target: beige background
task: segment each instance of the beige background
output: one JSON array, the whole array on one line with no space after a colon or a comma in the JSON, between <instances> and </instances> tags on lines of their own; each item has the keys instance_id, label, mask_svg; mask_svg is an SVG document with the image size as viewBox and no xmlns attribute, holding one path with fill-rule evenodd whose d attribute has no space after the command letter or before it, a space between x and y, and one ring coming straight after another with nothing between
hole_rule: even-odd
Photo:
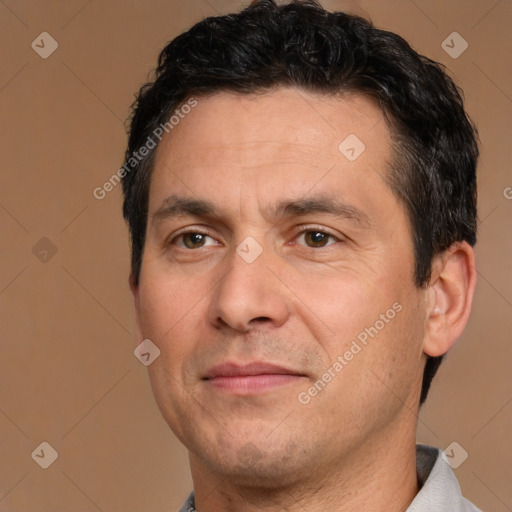
<instances>
[{"instance_id":1,"label":"beige background","mask_svg":"<svg viewBox=\"0 0 512 512\"><path fill-rule=\"evenodd\" d=\"M202 17L235 10L249 2L212 0L92 1L1 0L0 5L1 64L0 69L1 154L0 193L0 296L1 334L0 381L0 512L114 511L131 512L176 510L191 489L186 453L161 418L151 394L145 367L135 358L131 299L128 288L128 237L121 215L120 186L99 201L91 193L121 166L125 142L124 124L134 93L146 79L165 43ZM465 92L469 112L479 126L483 149L479 174L480 232L478 250L479 279L472 320L442 368L419 420L418 440L445 448L455 440L468 452L468 458L456 471L465 495L486 511L512 511L511 465L512 393L510 373L512 300L512 199L511 146L512 82L511 0L381 0L325 1L325 7L368 15L378 26L395 31L407 38L416 49L445 64ZM30 454L45 440L58 452L58 459L47 469L40 468ZM59 42L56 52L44 60L30 46L43 30ZM455 30L470 44L461 56L453 60L440 45Z\"/></svg>"}]
</instances>

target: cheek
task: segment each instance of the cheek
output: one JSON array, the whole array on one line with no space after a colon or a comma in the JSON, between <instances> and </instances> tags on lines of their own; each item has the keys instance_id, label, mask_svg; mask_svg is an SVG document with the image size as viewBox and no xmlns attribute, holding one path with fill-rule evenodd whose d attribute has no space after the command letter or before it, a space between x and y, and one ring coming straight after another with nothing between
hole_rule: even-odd
<instances>
[{"instance_id":1,"label":"cheek","mask_svg":"<svg viewBox=\"0 0 512 512\"><path fill-rule=\"evenodd\" d=\"M163 272L153 275L148 272L141 278L140 289L140 312L142 332L143 336L157 345L161 352L159 365L149 367L150 374L159 368L162 373L162 378L170 378L165 375L166 371L175 378L181 379L182 365L183 361L194 349L199 327L204 323L204 313L206 306L208 286L201 285L190 278L181 278L175 275L170 276Z\"/></svg>"},{"instance_id":2,"label":"cheek","mask_svg":"<svg viewBox=\"0 0 512 512\"><path fill-rule=\"evenodd\" d=\"M316 408L333 411L336 423L341 415L353 427L352 432L362 432L371 427L367 420L370 416L374 425L386 425L407 403L412 409L417 403L410 398L416 396L421 379L421 342L422 338L421 323L412 305L403 299L390 304L386 297L381 308L372 307L373 315L367 316L367 306L363 316L348 318L346 324L351 326L352 334L345 335L340 333L329 347L331 372L335 375L318 398ZM341 356L341 363L337 370L333 365L339 356Z\"/></svg>"},{"instance_id":3,"label":"cheek","mask_svg":"<svg viewBox=\"0 0 512 512\"><path fill-rule=\"evenodd\" d=\"M402 407L415 392L415 388L422 369L421 349L424 333L421 309L418 304L418 292L412 292L396 301L391 309L387 310L381 318L373 323L371 328L364 331L368 335L361 360L359 369L365 377L366 388L370 390L377 408L382 404L388 404L390 410ZM415 403L410 402L410 406L414 407Z\"/></svg>"},{"instance_id":4,"label":"cheek","mask_svg":"<svg viewBox=\"0 0 512 512\"><path fill-rule=\"evenodd\" d=\"M350 339L374 324L380 318L380 314L385 313L399 297L399 293L384 280L377 280L371 275L371 279L350 269L344 269L324 275L317 273L298 276L288 275L289 288L294 292L297 306L302 320L309 324L312 329L316 323L319 329L327 332L327 336L341 341Z\"/></svg>"},{"instance_id":5,"label":"cheek","mask_svg":"<svg viewBox=\"0 0 512 512\"><path fill-rule=\"evenodd\" d=\"M384 272L378 276L374 273L366 276L352 272L340 272L336 277L330 276L309 275L293 281L293 289L298 298L297 305L301 322L305 323L325 350L322 362L325 372L335 363L338 357L347 355L347 366L336 380L340 386L346 378L358 387L362 394L364 389L377 387L406 388L416 376L420 362L424 323L420 303L420 294L406 276L407 269L401 273L396 270ZM394 275L393 281L388 277Z\"/></svg>"},{"instance_id":6,"label":"cheek","mask_svg":"<svg viewBox=\"0 0 512 512\"><path fill-rule=\"evenodd\" d=\"M199 289L193 279L180 277L165 271L149 271L141 274L140 287L140 305L142 325L146 336L152 336L157 340L164 340L190 315L194 313L194 309L200 305L201 294L204 290Z\"/></svg>"},{"instance_id":7,"label":"cheek","mask_svg":"<svg viewBox=\"0 0 512 512\"><path fill-rule=\"evenodd\" d=\"M140 313L143 338L149 338L160 350L160 356L147 368L154 396L163 415L173 430L180 436L180 417L184 418L189 414L183 404L187 404L191 397L183 390L186 379L184 372L184 363L196 349L199 325L204 322L205 296L210 287L199 288L191 278L181 278L175 275L170 276L163 272L153 273L148 268L140 278Z\"/></svg>"}]
</instances>

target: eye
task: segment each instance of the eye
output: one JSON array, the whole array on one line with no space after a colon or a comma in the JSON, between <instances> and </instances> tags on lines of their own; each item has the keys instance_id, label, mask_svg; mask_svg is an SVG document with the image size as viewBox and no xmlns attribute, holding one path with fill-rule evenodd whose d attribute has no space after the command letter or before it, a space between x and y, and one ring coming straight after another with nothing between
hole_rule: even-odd
<instances>
[{"instance_id":1,"label":"eye","mask_svg":"<svg viewBox=\"0 0 512 512\"><path fill-rule=\"evenodd\" d=\"M328 233L318 230L305 230L298 236L297 240L300 245L305 245L312 248L322 248L332 244L338 241L334 236Z\"/></svg>"},{"instance_id":2,"label":"eye","mask_svg":"<svg viewBox=\"0 0 512 512\"><path fill-rule=\"evenodd\" d=\"M173 244L183 249L198 249L216 244L215 240L210 236L204 233L198 232L186 232L179 235L172 240L172 244Z\"/></svg>"}]
</instances>

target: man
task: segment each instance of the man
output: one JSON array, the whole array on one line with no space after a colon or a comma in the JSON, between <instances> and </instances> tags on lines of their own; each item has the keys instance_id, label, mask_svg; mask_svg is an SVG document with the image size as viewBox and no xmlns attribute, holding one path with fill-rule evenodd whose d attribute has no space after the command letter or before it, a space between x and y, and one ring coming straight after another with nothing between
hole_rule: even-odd
<instances>
[{"instance_id":1,"label":"man","mask_svg":"<svg viewBox=\"0 0 512 512\"><path fill-rule=\"evenodd\" d=\"M461 494L454 474L435 448L415 445L417 415L441 359L462 333L469 317L476 278L473 247L476 240L476 135L454 84L436 63L415 53L403 39L352 15L325 12L316 2L298 1L278 7L272 0L260 0L238 14L206 19L170 43L160 55L155 82L142 88L134 108L123 179L124 211L132 238L132 272L130 281L135 303L139 341L161 352L148 368L153 391L165 420L189 451L194 490L181 510L202 512L233 511L477 511Z\"/></svg>"}]
</instances>

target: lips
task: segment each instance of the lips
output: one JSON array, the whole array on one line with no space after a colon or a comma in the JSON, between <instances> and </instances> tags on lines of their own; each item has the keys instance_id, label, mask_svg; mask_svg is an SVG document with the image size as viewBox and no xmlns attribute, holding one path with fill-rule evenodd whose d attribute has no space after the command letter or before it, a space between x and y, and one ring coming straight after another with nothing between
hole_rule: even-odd
<instances>
[{"instance_id":1,"label":"lips","mask_svg":"<svg viewBox=\"0 0 512 512\"><path fill-rule=\"evenodd\" d=\"M208 380L220 377L238 377L264 375L292 375L303 376L303 374L291 369L267 363L259 362L255 362L244 365L238 365L234 363L223 363L214 367L209 370L204 378Z\"/></svg>"},{"instance_id":2,"label":"lips","mask_svg":"<svg viewBox=\"0 0 512 512\"><path fill-rule=\"evenodd\" d=\"M203 379L217 390L240 395L248 395L262 392L291 383L301 380L307 376L296 370L268 363L260 362L255 362L243 365L227 362L213 367L208 371Z\"/></svg>"}]
</instances>

